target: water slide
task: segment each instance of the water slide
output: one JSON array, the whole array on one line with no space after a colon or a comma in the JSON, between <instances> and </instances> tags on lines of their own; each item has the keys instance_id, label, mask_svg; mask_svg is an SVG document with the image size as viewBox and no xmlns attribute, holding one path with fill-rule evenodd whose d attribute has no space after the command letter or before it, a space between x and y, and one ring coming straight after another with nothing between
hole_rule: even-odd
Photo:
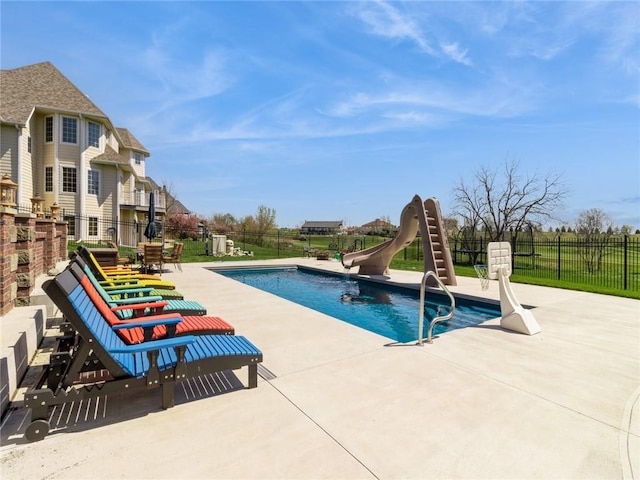
<instances>
[{"instance_id":1,"label":"water slide","mask_svg":"<svg viewBox=\"0 0 640 480\"><path fill-rule=\"evenodd\" d=\"M389 265L395 254L412 243L419 231L423 241L423 245L425 272L432 269L446 285L456 285L456 280L453 265L443 224L439 204L435 198L429 198L423 203L419 195L415 195L411 201L401 211L400 225L394 238L364 250L349 253L342 255L342 264L348 269L359 266L358 273L364 275L384 275L388 273Z\"/></svg>"}]
</instances>

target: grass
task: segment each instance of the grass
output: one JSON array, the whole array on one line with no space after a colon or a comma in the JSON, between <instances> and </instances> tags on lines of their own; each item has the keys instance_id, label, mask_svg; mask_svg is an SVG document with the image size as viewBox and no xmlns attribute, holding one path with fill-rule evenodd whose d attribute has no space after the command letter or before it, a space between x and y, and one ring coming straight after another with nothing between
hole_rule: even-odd
<instances>
[{"instance_id":1,"label":"grass","mask_svg":"<svg viewBox=\"0 0 640 480\"><path fill-rule=\"evenodd\" d=\"M513 282L611 295L636 299L640 298L640 246L636 238L627 252L628 272L628 289L621 288L621 265L623 258L622 248L614 244L605 258L602 271L592 274L587 273L574 248L570 249L573 242L560 245L562 278L558 279L556 270L558 250L554 242L536 249L537 257L516 257L512 277ZM318 235L304 238L278 237L266 237L260 246L236 237L234 247L253 252L253 256L233 256L215 257L206 254L205 243L201 241L182 240L185 244L182 257L182 263L213 261L234 261L261 260L304 256L305 247L333 253L347 248L356 241L358 249L367 248L382 242L386 238L371 236L322 236ZM399 270L422 271L423 265L421 246L415 243L397 253L391 263L390 268ZM475 278L477 275L472 265L455 264L456 275ZM134 249L122 247L119 255L135 255ZM69 251L75 250L76 246L73 242L69 242Z\"/></svg>"}]
</instances>

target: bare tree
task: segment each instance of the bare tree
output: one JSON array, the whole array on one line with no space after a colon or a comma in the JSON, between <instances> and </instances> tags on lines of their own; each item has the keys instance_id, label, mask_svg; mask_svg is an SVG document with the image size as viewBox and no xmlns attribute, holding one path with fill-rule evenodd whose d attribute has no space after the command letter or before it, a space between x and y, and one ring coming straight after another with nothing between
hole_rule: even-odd
<instances>
[{"instance_id":1,"label":"bare tree","mask_svg":"<svg viewBox=\"0 0 640 480\"><path fill-rule=\"evenodd\" d=\"M529 222L553 218L554 211L562 205L566 192L561 180L561 175L549 173L543 176L537 174L529 175L521 173L518 161L506 160L500 176L497 169L491 169L485 166L481 167L475 174L472 183L466 183L462 178L454 189L454 211L463 219L464 227L474 232L480 228L486 232L490 241L503 240L506 232L512 230L515 236Z\"/></svg>"},{"instance_id":2,"label":"bare tree","mask_svg":"<svg viewBox=\"0 0 640 480\"><path fill-rule=\"evenodd\" d=\"M174 208L177 203L177 193L175 188L172 182L164 182L162 189L164 193L165 201L165 210L167 215L174 213Z\"/></svg>"},{"instance_id":3,"label":"bare tree","mask_svg":"<svg viewBox=\"0 0 640 480\"><path fill-rule=\"evenodd\" d=\"M606 248L613 233L613 221L604 211L594 208L580 212L576 222L575 231L578 241L578 250L582 258L589 273L594 273L600 270L602 264L602 260L606 252Z\"/></svg>"}]
</instances>

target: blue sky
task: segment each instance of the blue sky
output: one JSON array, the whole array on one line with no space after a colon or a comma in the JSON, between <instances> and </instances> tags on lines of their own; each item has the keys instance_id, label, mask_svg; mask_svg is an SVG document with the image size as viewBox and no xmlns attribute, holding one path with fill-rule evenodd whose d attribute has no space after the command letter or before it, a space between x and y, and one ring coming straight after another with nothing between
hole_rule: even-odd
<instances>
[{"instance_id":1,"label":"blue sky","mask_svg":"<svg viewBox=\"0 0 640 480\"><path fill-rule=\"evenodd\" d=\"M206 217L216 213L231 213L238 217L256 213L259 204L275 209L278 226L299 226L306 220L344 220L349 225L359 225L383 216L397 224L402 208L415 195L439 198L444 215L452 212L453 188L461 179L468 181L481 166L499 167L508 159L519 161L522 173L543 175L549 172L562 174L567 191L566 208L555 213L559 221L572 223L583 209L598 208L609 214L616 224L640 228L640 4L636 2L268 2L57 2L1 1L0 65L4 70L49 60L119 126L128 128L151 152L146 173L160 183L168 183L188 209Z\"/></svg>"}]
</instances>

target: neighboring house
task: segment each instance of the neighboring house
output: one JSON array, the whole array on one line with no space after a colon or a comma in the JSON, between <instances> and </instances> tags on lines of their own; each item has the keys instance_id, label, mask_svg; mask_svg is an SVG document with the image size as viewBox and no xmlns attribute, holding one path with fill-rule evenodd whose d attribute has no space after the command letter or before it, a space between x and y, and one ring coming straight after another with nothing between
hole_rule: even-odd
<instances>
[{"instance_id":1,"label":"neighboring house","mask_svg":"<svg viewBox=\"0 0 640 480\"><path fill-rule=\"evenodd\" d=\"M115 238L119 243L134 245L141 239L146 224L150 193L154 195L158 221L166 212L165 191L145 175L145 163L150 154L131 132L124 128L116 128L106 114L49 62L45 62L9 70L0 70L0 176L8 173L18 185L17 200L19 210L27 209L36 195L42 198L45 213L55 204L61 207L65 221L69 221L69 237L91 241Z\"/></svg>"},{"instance_id":2,"label":"neighboring house","mask_svg":"<svg viewBox=\"0 0 640 480\"><path fill-rule=\"evenodd\" d=\"M359 232L364 234L373 233L386 233L394 231L396 227L389 222L381 219L376 219L373 221L365 224L361 226L358 230Z\"/></svg>"},{"instance_id":3,"label":"neighboring house","mask_svg":"<svg viewBox=\"0 0 640 480\"><path fill-rule=\"evenodd\" d=\"M301 234L313 234L324 235L340 233L344 232L344 221L305 221L305 222L300 229Z\"/></svg>"}]
</instances>

